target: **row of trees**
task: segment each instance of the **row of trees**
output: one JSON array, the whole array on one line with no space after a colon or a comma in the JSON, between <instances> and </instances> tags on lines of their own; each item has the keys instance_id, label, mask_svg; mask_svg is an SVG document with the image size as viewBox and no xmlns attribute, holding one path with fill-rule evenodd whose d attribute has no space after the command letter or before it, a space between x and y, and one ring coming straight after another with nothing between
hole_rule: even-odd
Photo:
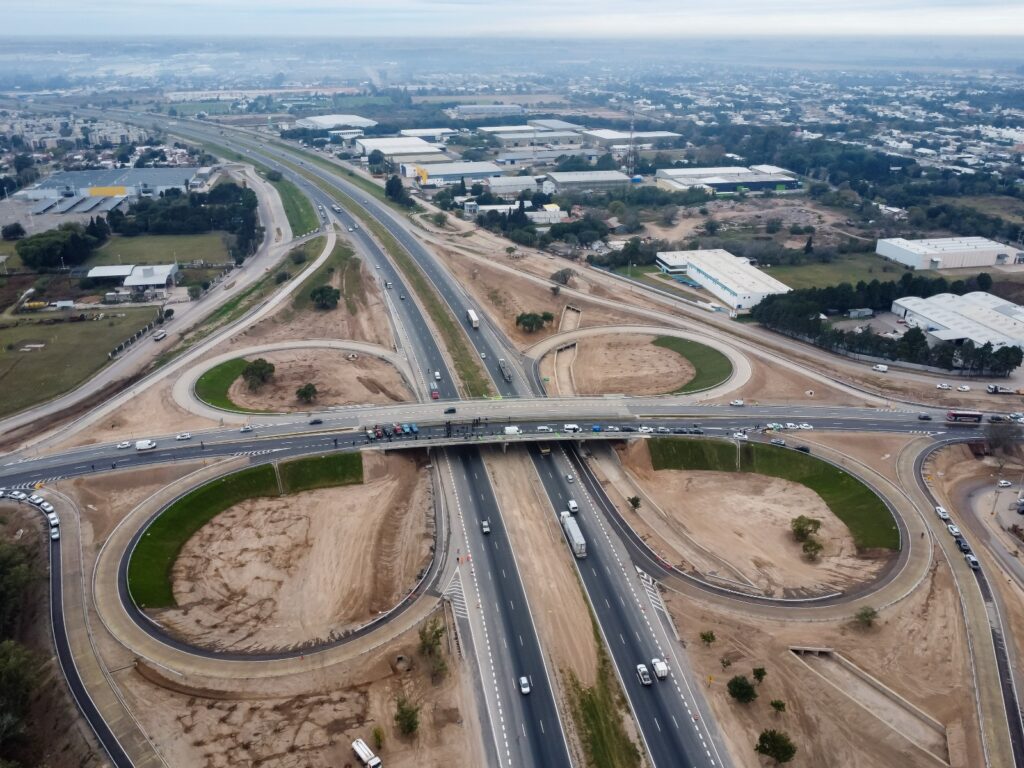
<instances>
[{"instance_id":1,"label":"row of trees","mask_svg":"<svg viewBox=\"0 0 1024 768\"><path fill-rule=\"evenodd\" d=\"M0 541L0 755L10 755L14 746L25 735L30 706L41 672L41 662L31 650L16 640L26 619L27 597L32 591L32 583L38 576L28 542ZM16 766L18 763L1 761L5 765Z\"/></svg>"},{"instance_id":2,"label":"row of trees","mask_svg":"<svg viewBox=\"0 0 1024 768\"><path fill-rule=\"evenodd\" d=\"M86 226L76 223L63 223L56 229L45 231L20 240L15 247L24 265L32 269L41 271L72 267L82 263L91 255L92 251L107 241L111 232L104 217L94 217Z\"/></svg>"},{"instance_id":3,"label":"row of trees","mask_svg":"<svg viewBox=\"0 0 1024 768\"><path fill-rule=\"evenodd\" d=\"M145 234L193 234L219 230L234 234L236 250L244 256L254 253L262 237L262 229L259 225L257 213L258 201L253 191L233 183L216 184L208 193L185 193L177 189L166 190L159 198L141 198L132 205L126 214L116 209L107 216L111 231L127 237Z\"/></svg>"},{"instance_id":4,"label":"row of trees","mask_svg":"<svg viewBox=\"0 0 1024 768\"><path fill-rule=\"evenodd\" d=\"M855 286L846 283L826 288L799 289L786 294L770 296L753 308L751 316L764 326L777 332L804 340L831 351L853 353L952 370L956 367L977 375L1006 376L1024 362L1024 351L1015 346L996 349L988 342L978 347L969 339L959 346L948 341L930 346L922 329L910 327L898 340L869 332L844 331L832 327L824 316L862 307L887 311L894 300L907 296L926 297L946 292L960 295L971 290L985 290L991 286L991 277L985 272L970 280L949 282L943 278L927 278L907 272L896 282L862 281Z\"/></svg>"}]
</instances>

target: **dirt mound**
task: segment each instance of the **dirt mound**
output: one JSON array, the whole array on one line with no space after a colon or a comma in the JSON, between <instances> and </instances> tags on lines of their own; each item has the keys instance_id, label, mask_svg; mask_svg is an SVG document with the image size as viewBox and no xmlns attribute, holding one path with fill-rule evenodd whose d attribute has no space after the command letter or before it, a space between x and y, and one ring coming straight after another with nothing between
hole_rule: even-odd
<instances>
[{"instance_id":1,"label":"dirt mound","mask_svg":"<svg viewBox=\"0 0 1024 768\"><path fill-rule=\"evenodd\" d=\"M229 389L229 398L240 407L253 410L284 411L304 410L329 406L367 404L383 404L406 401L412 398L403 377L393 365L378 358L362 354L353 360L348 359L348 353L329 349L302 349L271 352L259 356L274 364L276 369L272 380L255 392L251 391L241 378L235 381ZM295 390L307 383L313 383L317 389L317 397L313 404L307 405L297 399Z\"/></svg>"},{"instance_id":2,"label":"dirt mound","mask_svg":"<svg viewBox=\"0 0 1024 768\"><path fill-rule=\"evenodd\" d=\"M248 500L220 514L187 542L172 571L177 609L159 612L159 620L180 636L202 645L235 649L299 647L343 633L370 620L392 607L410 590L429 559L432 521L431 491L425 470L410 456L366 454L366 482L362 485L323 489L284 497Z\"/></svg>"},{"instance_id":3,"label":"dirt mound","mask_svg":"<svg viewBox=\"0 0 1024 768\"><path fill-rule=\"evenodd\" d=\"M609 334L581 339L577 342L574 358L572 352L560 352L559 365L564 355L571 363L571 375L559 375L560 395L574 394L566 389L571 386L576 395L623 394L640 396L670 393L683 386L695 376L694 366L677 352L653 345L654 336L638 334Z\"/></svg>"}]
</instances>

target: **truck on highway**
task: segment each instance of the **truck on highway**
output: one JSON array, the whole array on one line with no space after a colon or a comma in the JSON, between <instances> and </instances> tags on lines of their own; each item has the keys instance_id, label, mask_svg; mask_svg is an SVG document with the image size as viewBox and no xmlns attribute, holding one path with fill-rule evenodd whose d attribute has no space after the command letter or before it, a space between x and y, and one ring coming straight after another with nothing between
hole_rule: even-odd
<instances>
[{"instance_id":1,"label":"truck on highway","mask_svg":"<svg viewBox=\"0 0 1024 768\"><path fill-rule=\"evenodd\" d=\"M666 679L668 675L669 669L667 664L664 660L657 658L652 658L652 667L656 677L659 679Z\"/></svg>"},{"instance_id":2,"label":"truck on highway","mask_svg":"<svg viewBox=\"0 0 1024 768\"><path fill-rule=\"evenodd\" d=\"M504 435L523 435L523 430L518 426L504 426Z\"/></svg>"},{"instance_id":3,"label":"truck on highway","mask_svg":"<svg viewBox=\"0 0 1024 768\"><path fill-rule=\"evenodd\" d=\"M479 329L479 320L477 315L473 309L467 309L467 318L470 324L473 329Z\"/></svg>"},{"instance_id":4,"label":"truck on highway","mask_svg":"<svg viewBox=\"0 0 1024 768\"><path fill-rule=\"evenodd\" d=\"M561 522L564 532L574 556L578 559L586 558L587 554L587 549L586 542L576 521L568 512L561 512Z\"/></svg>"},{"instance_id":5,"label":"truck on highway","mask_svg":"<svg viewBox=\"0 0 1024 768\"><path fill-rule=\"evenodd\" d=\"M986 391L990 394L1020 394L1021 390L1012 389L1001 385L990 384L986 386Z\"/></svg>"},{"instance_id":6,"label":"truck on highway","mask_svg":"<svg viewBox=\"0 0 1024 768\"><path fill-rule=\"evenodd\" d=\"M142 440L136 441L135 446L136 451L143 451L155 449L158 444L153 440L145 439L147 440Z\"/></svg>"},{"instance_id":7,"label":"truck on highway","mask_svg":"<svg viewBox=\"0 0 1024 768\"><path fill-rule=\"evenodd\" d=\"M512 369L505 359L501 358L498 361L499 368L503 377L507 382L511 382L513 378L513 374Z\"/></svg>"},{"instance_id":8,"label":"truck on highway","mask_svg":"<svg viewBox=\"0 0 1024 768\"><path fill-rule=\"evenodd\" d=\"M361 739L356 739L352 744L352 749L362 764L368 768L379 768L383 765L381 759L376 757L365 742Z\"/></svg>"}]
</instances>

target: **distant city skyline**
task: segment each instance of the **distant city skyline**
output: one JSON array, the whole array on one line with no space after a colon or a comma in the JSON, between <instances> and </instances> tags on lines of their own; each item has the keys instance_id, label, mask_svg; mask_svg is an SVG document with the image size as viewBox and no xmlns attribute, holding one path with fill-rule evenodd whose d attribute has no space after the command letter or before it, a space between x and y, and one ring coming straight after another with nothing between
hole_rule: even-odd
<instances>
[{"instance_id":1,"label":"distant city skyline","mask_svg":"<svg viewBox=\"0 0 1024 768\"><path fill-rule=\"evenodd\" d=\"M538 0L519 0L513 4L497 4L471 0L301 0L289 4L278 0L102 0L49 0L45 3L12 5L4 13L4 35L98 37L125 35L182 35L193 36L256 35L338 37L395 35L405 37L593 37L597 38L798 35L934 36L1007 35L1024 30L1024 2L1017 0L864 0L851 7L836 10L827 0L716 0L715 4L694 0L636 0L627 4L605 0L565 0L555 3Z\"/></svg>"}]
</instances>

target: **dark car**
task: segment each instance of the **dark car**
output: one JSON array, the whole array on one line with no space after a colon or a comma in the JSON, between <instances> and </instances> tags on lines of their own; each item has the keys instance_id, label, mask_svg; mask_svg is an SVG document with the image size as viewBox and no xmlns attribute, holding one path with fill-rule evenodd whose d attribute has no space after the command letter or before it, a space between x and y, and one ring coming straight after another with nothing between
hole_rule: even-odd
<instances>
[{"instance_id":1,"label":"dark car","mask_svg":"<svg viewBox=\"0 0 1024 768\"><path fill-rule=\"evenodd\" d=\"M314 418L309 421L310 426L311 425L318 425L323 424L323 420L320 418Z\"/></svg>"},{"instance_id":2,"label":"dark car","mask_svg":"<svg viewBox=\"0 0 1024 768\"><path fill-rule=\"evenodd\" d=\"M388 427L384 427L383 430L385 437L390 438L392 437L392 430Z\"/></svg>"},{"instance_id":3,"label":"dark car","mask_svg":"<svg viewBox=\"0 0 1024 768\"><path fill-rule=\"evenodd\" d=\"M955 542L961 552L965 554L972 552L971 548L963 537L956 537Z\"/></svg>"},{"instance_id":4,"label":"dark car","mask_svg":"<svg viewBox=\"0 0 1024 768\"><path fill-rule=\"evenodd\" d=\"M678 434L690 434L690 429L686 428L677 427L672 430L673 433Z\"/></svg>"},{"instance_id":5,"label":"dark car","mask_svg":"<svg viewBox=\"0 0 1024 768\"><path fill-rule=\"evenodd\" d=\"M990 423L998 423L1008 421L1007 417L998 414L990 415L988 419Z\"/></svg>"},{"instance_id":6,"label":"dark car","mask_svg":"<svg viewBox=\"0 0 1024 768\"><path fill-rule=\"evenodd\" d=\"M444 414L455 414L456 412L456 408L454 407L450 407L445 409Z\"/></svg>"},{"instance_id":7,"label":"dark car","mask_svg":"<svg viewBox=\"0 0 1024 768\"><path fill-rule=\"evenodd\" d=\"M917 419L923 421L932 421L932 416L927 413L918 413Z\"/></svg>"},{"instance_id":8,"label":"dark car","mask_svg":"<svg viewBox=\"0 0 1024 768\"><path fill-rule=\"evenodd\" d=\"M635 427L629 426L623 426L622 429L623 432L635 432L637 431Z\"/></svg>"},{"instance_id":9,"label":"dark car","mask_svg":"<svg viewBox=\"0 0 1024 768\"><path fill-rule=\"evenodd\" d=\"M691 429L690 433L696 435L704 435L705 433L703 429L696 427Z\"/></svg>"},{"instance_id":10,"label":"dark car","mask_svg":"<svg viewBox=\"0 0 1024 768\"><path fill-rule=\"evenodd\" d=\"M807 446L801 445L795 447L795 450L802 452L806 454L811 454L811 449Z\"/></svg>"}]
</instances>

